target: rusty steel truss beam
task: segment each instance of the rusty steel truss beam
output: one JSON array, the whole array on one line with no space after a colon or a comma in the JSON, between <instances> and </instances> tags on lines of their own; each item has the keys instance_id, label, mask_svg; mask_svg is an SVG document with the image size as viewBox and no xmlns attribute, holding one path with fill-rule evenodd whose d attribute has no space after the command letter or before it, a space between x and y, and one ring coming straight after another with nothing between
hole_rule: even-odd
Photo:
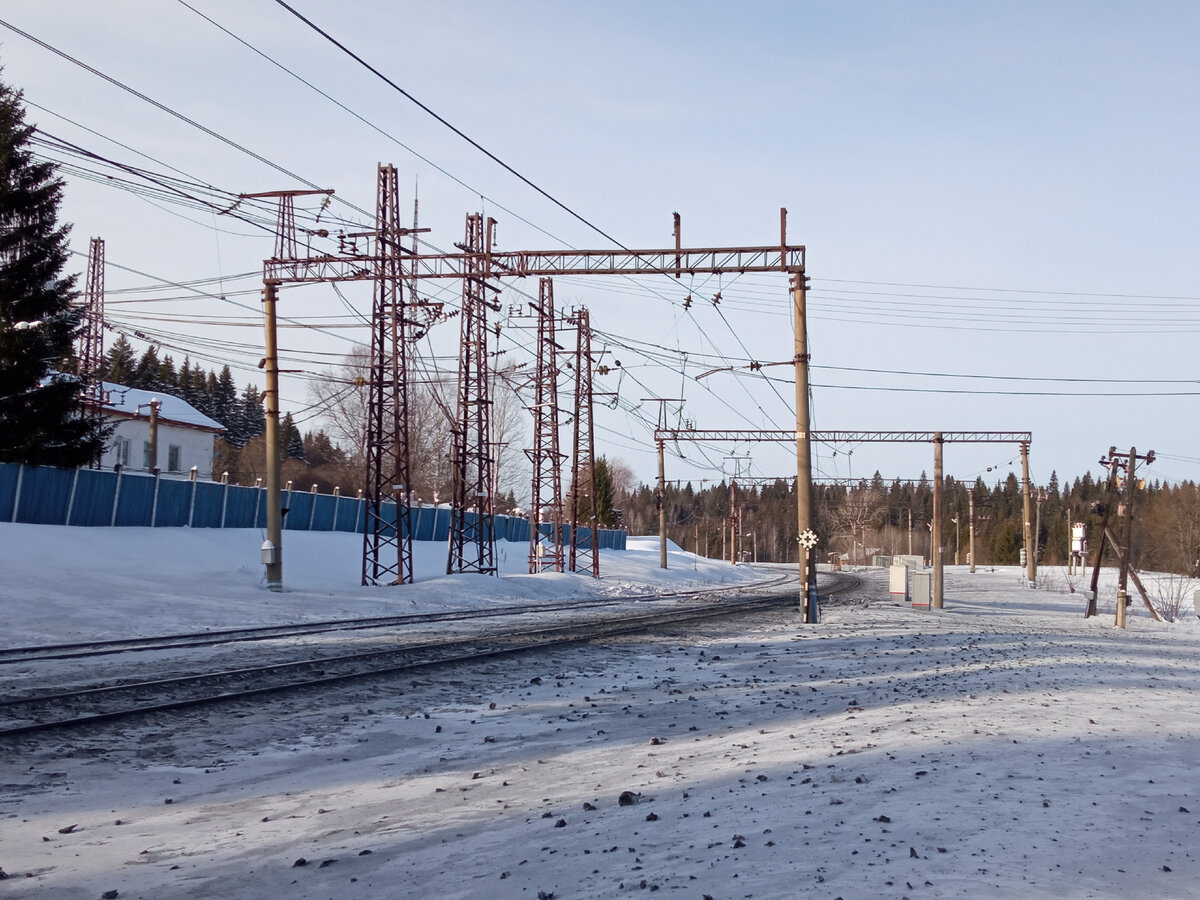
<instances>
[{"instance_id":1,"label":"rusty steel truss beam","mask_svg":"<svg viewBox=\"0 0 1200 900\"><path fill-rule=\"evenodd\" d=\"M1031 432L953 431L940 432L928 431L814 431L810 433L811 440L826 443L935 443L935 435L940 434L942 443L1031 443ZM794 442L797 438L796 430L708 430L686 429L655 429L655 440L705 442Z\"/></svg>"},{"instance_id":2,"label":"rusty steel truss beam","mask_svg":"<svg viewBox=\"0 0 1200 900\"><path fill-rule=\"evenodd\" d=\"M671 275L754 273L769 272L800 273L804 271L805 248L801 245L694 249L524 251L480 253L415 254L402 277L419 279L432 278L460 279L468 277L502 278L549 277L564 275ZM365 280L373 277L379 262L371 255L327 256L305 258L274 258L264 262L264 278L281 283L335 282Z\"/></svg>"}]
</instances>

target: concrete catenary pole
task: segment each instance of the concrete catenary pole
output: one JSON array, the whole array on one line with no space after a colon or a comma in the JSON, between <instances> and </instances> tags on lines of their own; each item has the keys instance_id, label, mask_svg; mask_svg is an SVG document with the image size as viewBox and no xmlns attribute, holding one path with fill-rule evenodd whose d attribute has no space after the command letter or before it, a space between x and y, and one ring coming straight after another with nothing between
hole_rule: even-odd
<instances>
[{"instance_id":1,"label":"concrete catenary pole","mask_svg":"<svg viewBox=\"0 0 1200 900\"><path fill-rule=\"evenodd\" d=\"M809 413L809 354L807 348L806 319L806 274L801 272L794 275L792 281L794 341L797 479L797 520L798 536L812 528L812 486L811 443ZM802 592L801 606L804 622L815 623L816 603L816 583L815 548L809 549L800 544L798 557Z\"/></svg>"},{"instance_id":2,"label":"concrete catenary pole","mask_svg":"<svg viewBox=\"0 0 1200 900\"><path fill-rule=\"evenodd\" d=\"M1023 441L1020 445L1022 465L1023 523L1024 546L1026 551L1027 585L1032 589L1036 587L1036 562L1033 546L1031 514L1031 491L1029 473L1029 443Z\"/></svg>"},{"instance_id":3,"label":"concrete catenary pole","mask_svg":"<svg viewBox=\"0 0 1200 900\"><path fill-rule=\"evenodd\" d=\"M934 474L931 531L931 562L933 570L932 587L933 594L931 606L935 609L943 609L943 566L942 543L943 459L944 442L942 431L934 433Z\"/></svg>"},{"instance_id":4,"label":"concrete catenary pole","mask_svg":"<svg viewBox=\"0 0 1200 900\"><path fill-rule=\"evenodd\" d=\"M969 520L969 572L974 574L976 570L975 547L975 526L974 503L974 488L968 488Z\"/></svg>"},{"instance_id":5,"label":"concrete catenary pole","mask_svg":"<svg viewBox=\"0 0 1200 900\"><path fill-rule=\"evenodd\" d=\"M660 568L667 569L667 548L665 498L665 455L664 440L660 438L656 441L657 447L658 477L658 495L657 500L659 524L660 552Z\"/></svg>"},{"instance_id":6,"label":"concrete catenary pole","mask_svg":"<svg viewBox=\"0 0 1200 900\"><path fill-rule=\"evenodd\" d=\"M266 386L264 395L265 425L266 512L267 540L273 548L264 559L268 588L273 591L282 591L282 544L281 461L279 451L279 380L276 313L277 283L269 280L264 283L263 296L265 339L265 360L264 367Z\"/></svg>"}]
</instances>

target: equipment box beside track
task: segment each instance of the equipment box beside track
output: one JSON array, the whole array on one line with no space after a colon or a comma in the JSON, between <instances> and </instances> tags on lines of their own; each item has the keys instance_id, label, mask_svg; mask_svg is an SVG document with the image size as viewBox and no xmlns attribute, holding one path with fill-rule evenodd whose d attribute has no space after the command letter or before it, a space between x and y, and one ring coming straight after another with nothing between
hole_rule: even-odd
<instances>
[{"instance_id":1,"label":"equipment box beside track","mask_svg":"<svg viewBox=\"0 0 1200 900\"><path fill-rule=\"evenodd\" d=\"M908 567L904 565L890 565L889 570L890 600L907 603L910 599L908 588Z\"/></svg>"},{"instance_id":2,"label":"equipment box beside track","mask_svg":"<svg viewBox=\"0 0 1200 900\"><path fill-rule=\"evenodd\" d=\"M911 601L913 609L929 609L931 604L932 586L932 573L924 572L913 572L911 579Z\"/></svg>"}]
</instances>

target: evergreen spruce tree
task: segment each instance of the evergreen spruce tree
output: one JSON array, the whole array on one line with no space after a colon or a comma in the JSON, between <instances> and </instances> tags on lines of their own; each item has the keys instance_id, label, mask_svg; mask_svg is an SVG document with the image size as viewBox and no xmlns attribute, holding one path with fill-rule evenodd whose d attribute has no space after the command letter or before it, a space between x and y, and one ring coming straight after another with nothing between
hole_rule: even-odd
<instances>
[{"instance_id":1,"label":"evergreen spruce tree","mask_svg":"<svg viewBox=\"0 0 1200 900\"><path fill-rule=\"evenodd\" d=\"M130 387L130 380L136 364L136 359L132 345L124 335L119 335L106 354L106 360L104 370L104 380Z\"/></svg>"},{"instance_id":2,"label":"evergreen spruce tree","mask_svg":"<svg viewBox=\"0 0 1200 900\"><path fill-rule=\"evenodd\" d=\"M600 528L610 528L616 525L613 506L613 482L606 457L602 456L596 459L595 468L596 500L596 507L597 522Z\"/></svg>"},{"instance_id":3,"label":"evergreen spruce tree","mask_svg":"<svg viewBox=\"0 0 1200 900\"><path fill-rule=\"evenodd\" d=\"M133 371L129 386L148 391L156 391L160 389L159 378L161 363L155 345L150 345L139 359Z\"/></svg>"},{"instance_id":4,"label":"evergreen spruce tree","mask_svg":"<svg viewBox=\"0 0 1200 900\"><path fill-rule=\"evenodd\" d=\"M172 357L168 354L160 364L157 376L157 390L176 395L179 393L179 386L178 375L176 371Z\"/></svg>"},{"instance_id":5,"label":"evergreen spruce tree","mask_svg":"<svg viewBox=\"0 0 1200 900\"><path fill-rule=\"evenodd\" d=\"M73 342L81 324L81 313L74 305L76 276L63 274L68 255L68 226L57 223L63 188L54 164L35 161L29 141L34 127L26 123L21 92L0 82L0 461L73 467L98 459L112 429L84 406L76 379L58 374L76 370Z\"/></svg>"},{"instance_id":6,"label":"evergreen spruce tree","mask_svg":"<svg viewBox=\"0 0 1200 900\"><path fill-rule=\"evenodd\" d=\"M249 440L265 431L265 411L259 398L259 393L256 387L248 384L239 399L235 401L233 411L230 416L230 421L224 423L228 430L227 440L236 447L244 447Z\"/></svg>"},{"instance_id":7,"label":"evergreen spruce tree","mask_svg":"<svg viewBox=\"0 0 1200 900\"><path fill-rule=\"evenodd\" d=\"M193 364L187 378L188 388L191 393L191 397L185 397L195 408L211 418L217 417L213 414L216 377L212 371L205 372L198 364ZM181 370L181 380L184 372Z\"/></svg>"},{"instance_id":8,"label":"evergreen spruce tree","mask_svg":"<svg viewBox=\"0 0 1200 900\"><path fill-rule=\"evenodd\" d=\"M211 388L212 400L212 409L211 416L229 428L237 405L237 390L229 366L225 365L222 369Z\"/></svg>"},{"instance_id":9,"label":"evergreen spruce tree","mask_svg":"<svg viewBox=\"0 0 1200 900\"><path fill-rule=\"evenodd\" d=\"M184 360L176 372L175 383L175 394L196 408L201 409L197 402L197 389L203 390L203 375L202 371L198 382L194 381L195 370L191 364L189 356L185 355Z\"/></svg>"},{"instance_id":10,"label":"evergreen spruce tree","mask_svg":"<svg viewBox=\"0 0 1200 900\"><path fill-rule=\"evenodd\" d=\"M283 418L280 424L280 432L279 439L282 451L285 459L295 459L306 461L304 440L298 428L294 423L292 415L289 411Z\"/></svg>"},{"instance_id":11,"label":"evergreen spruce tree","mask_svg":"<svg viewBox=\"0 0 1200 900\"><path fill-rule=\"evenodd\" d=\"M212 414L215 406L216 374L210 370L206 372L197 364L193 364L190 380L193 386L196 401L193 405L212 418L217 418Z\"/></svg>"},{"instance_id":12,"label":"evergreen spruce tree","mask_svg":"<svg viewBox=\"0 0 1200 900\"><path fill-rule=\"evenodd\" d=\"M331 464L342 465L346 463L346 453L332 443L327 433L322 429L315 432L310 432L304 435L304 458L314 467L318 467Z\"/></svg>"}]
</instances>

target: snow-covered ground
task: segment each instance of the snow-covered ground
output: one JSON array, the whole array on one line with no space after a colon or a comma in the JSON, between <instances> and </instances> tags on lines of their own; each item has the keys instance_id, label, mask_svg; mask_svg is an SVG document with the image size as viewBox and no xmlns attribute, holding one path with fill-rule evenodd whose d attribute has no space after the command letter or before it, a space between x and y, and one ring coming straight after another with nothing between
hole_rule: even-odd
<instances>
[{"instance_id":1,"label":"snow-covered ground","mask_svg":"<svg viewBox=\"0 0 1200 900\"><path fill-rule=\"evenodd\" d=\"M1200 624L1188 601L1178 624L1155 624L1135 602L1126 631L1113 629L1111 572L1101 586L1101 617L1084 620L1081 594L1027 589L1016 569L976 572L950 568L944 612L913 612L889 601L886 572L865 569L851 598L825 608L821 625L804 626L791 609L653 638L630 637L321 694L23 741L0 749L0 898L162 898L621 897L659 891L678 897L1200 897L1200 706ZM7 626L0 645L517 602L629 593L755 577L755 571L672 551L669 570L661 572L654 540L631 540L628 552L603 553L601 582L570 575L523 576L526 547L500 545L504 578L434 576L444 565L444 546L418 548L416 586L357 588L361 544L351 536L287 534L284 594L267 592L257 562L258 532L58 528L0 525L0 594ZM1042 581L1066 591L1066 575L1044 571Z\"/></svg>"}]
</instances>

